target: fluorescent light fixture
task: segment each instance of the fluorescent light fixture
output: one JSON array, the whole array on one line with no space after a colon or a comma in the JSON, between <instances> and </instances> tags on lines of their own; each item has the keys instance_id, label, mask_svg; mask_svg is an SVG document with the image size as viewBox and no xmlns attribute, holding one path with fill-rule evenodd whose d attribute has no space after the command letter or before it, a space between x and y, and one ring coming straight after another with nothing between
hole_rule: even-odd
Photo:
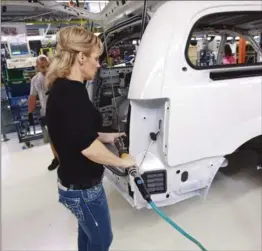
<instances>
[{"instance_id":1,"label":"fluorescent light fixture","mask_svg":"<svg viewBox=\"0 0 262 251\"><path fill-rule=\"evenodd\" d=\"M35 40L46 41L50 40L52 41L56 41L56 35L52 35L48 38L41 36L27 36L27 41L37 41ZM8 41L8 37L6 36L1 36L1 40L2 42L6 42Z\"/></svg>"}]
</instances>

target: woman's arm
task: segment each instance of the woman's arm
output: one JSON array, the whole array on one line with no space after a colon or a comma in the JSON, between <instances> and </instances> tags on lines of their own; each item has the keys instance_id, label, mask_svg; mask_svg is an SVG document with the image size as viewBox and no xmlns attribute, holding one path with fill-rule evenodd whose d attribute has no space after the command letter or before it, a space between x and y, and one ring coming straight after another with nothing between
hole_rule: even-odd
<instances>
[{"instance_id":1,"label":"woman's arm","mask_svg":"<svg viewBox=\"0 0 262 251\"><path fill-rule=\"evenodd\" d=\"M115 144L114 143L115 139L122 136L126 136L126 134L122 132L123 133L106 133L98 132L99 138L98 136L98 140L99 140L103 143Z\"/></svg>"},{"instance_id":2,"label":"woman's arm","mask_svg":"<svg viewBox=\"0 0 262 251\"><path fill-rule=\"evenodd\" d=\"M93 142L89 147L82 151L82 154L86 157L92 161L100 164L113 166L118 167L126 168L131 167L136 165L136 164L135 160L131 157L126 158L122 159L117 156L107 149L100 141L100 140L97 139L93 141Z\"/></svg>"}]
</instances>

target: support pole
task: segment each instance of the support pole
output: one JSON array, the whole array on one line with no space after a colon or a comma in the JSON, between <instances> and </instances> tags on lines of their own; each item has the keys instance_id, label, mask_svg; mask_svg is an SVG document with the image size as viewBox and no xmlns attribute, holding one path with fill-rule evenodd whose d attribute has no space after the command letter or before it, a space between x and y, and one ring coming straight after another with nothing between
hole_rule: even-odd
<instances>
[{"instance_id":1,"label":"support pole","mask_svg":"<svg viewBox=\"0 0 262 251\"><path fill-rule=\"evenodd\" d=\"M49 23L48 26L43 35L44 39L46 37L51 26L51 23Z\"/></svg>"},{"instance_id":2,"label":"support pole","mask_svg":"<svg viewBox=\"0 0 262 251\"><path fill-rule=\"evenodd\" d=\"M238 64L243 64L245 63L246 51L246 40L244 38L240 38L239 43L238 58Z\"/></svg>"}]
</instances>

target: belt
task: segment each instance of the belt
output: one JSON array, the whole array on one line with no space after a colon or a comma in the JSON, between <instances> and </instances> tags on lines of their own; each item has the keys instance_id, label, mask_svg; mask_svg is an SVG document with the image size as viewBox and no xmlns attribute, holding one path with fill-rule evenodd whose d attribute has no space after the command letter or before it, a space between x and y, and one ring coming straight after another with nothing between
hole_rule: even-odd
<instances>
[{"instance_id":1,"label":"belt","mask_svg":"<svg viewBox=\"0 0 262 251\"><path fill-rule=\"evenodd\" d=\"M89 183L83 184L72 184L61 181L61 180L59 181L61 185L69 189L76 190L83 190L92 188L92 187L97 185L101 183L101 179L96 179L98 180L93 180Z\"/></svg>"}]
</instances>

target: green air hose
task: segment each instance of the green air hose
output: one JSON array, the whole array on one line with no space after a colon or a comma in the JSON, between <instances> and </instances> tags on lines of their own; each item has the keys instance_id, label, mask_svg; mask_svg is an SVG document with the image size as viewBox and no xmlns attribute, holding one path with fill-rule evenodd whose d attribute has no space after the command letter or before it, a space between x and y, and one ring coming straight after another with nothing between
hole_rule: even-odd
<instances>
[{"instance_id":1,"label":"green air hose","mask_svg":"<svg viewBox=\"0 0 262 251\"><path fill-rule=\"evenodd\" d=\"M188 239L194 243L203 251L207 251L208 250L204 248L202 244L190 235L187 233L180 227L167 216L151 201L149 204L156 213L166 221L174 228L184 236Z\"/></svg>"},{"instance_id":2,"label":"green air hose","mask_svg":"<svg viewBox=\"0 0 262 251\"><path fill-rule=\"evenodd\" d=\"M151 197L144 183L142 178L136 174L135 169L136 168L131 168L129 173L133 176L134 176L134 181L136 185L142 196L148 203L157 214L166 221L174 228L184 236L199 247L201 251L207 251L200 242L187 233L180 227L175 223L158 208L151 199Z\"/></svg>"}]
</instances>

